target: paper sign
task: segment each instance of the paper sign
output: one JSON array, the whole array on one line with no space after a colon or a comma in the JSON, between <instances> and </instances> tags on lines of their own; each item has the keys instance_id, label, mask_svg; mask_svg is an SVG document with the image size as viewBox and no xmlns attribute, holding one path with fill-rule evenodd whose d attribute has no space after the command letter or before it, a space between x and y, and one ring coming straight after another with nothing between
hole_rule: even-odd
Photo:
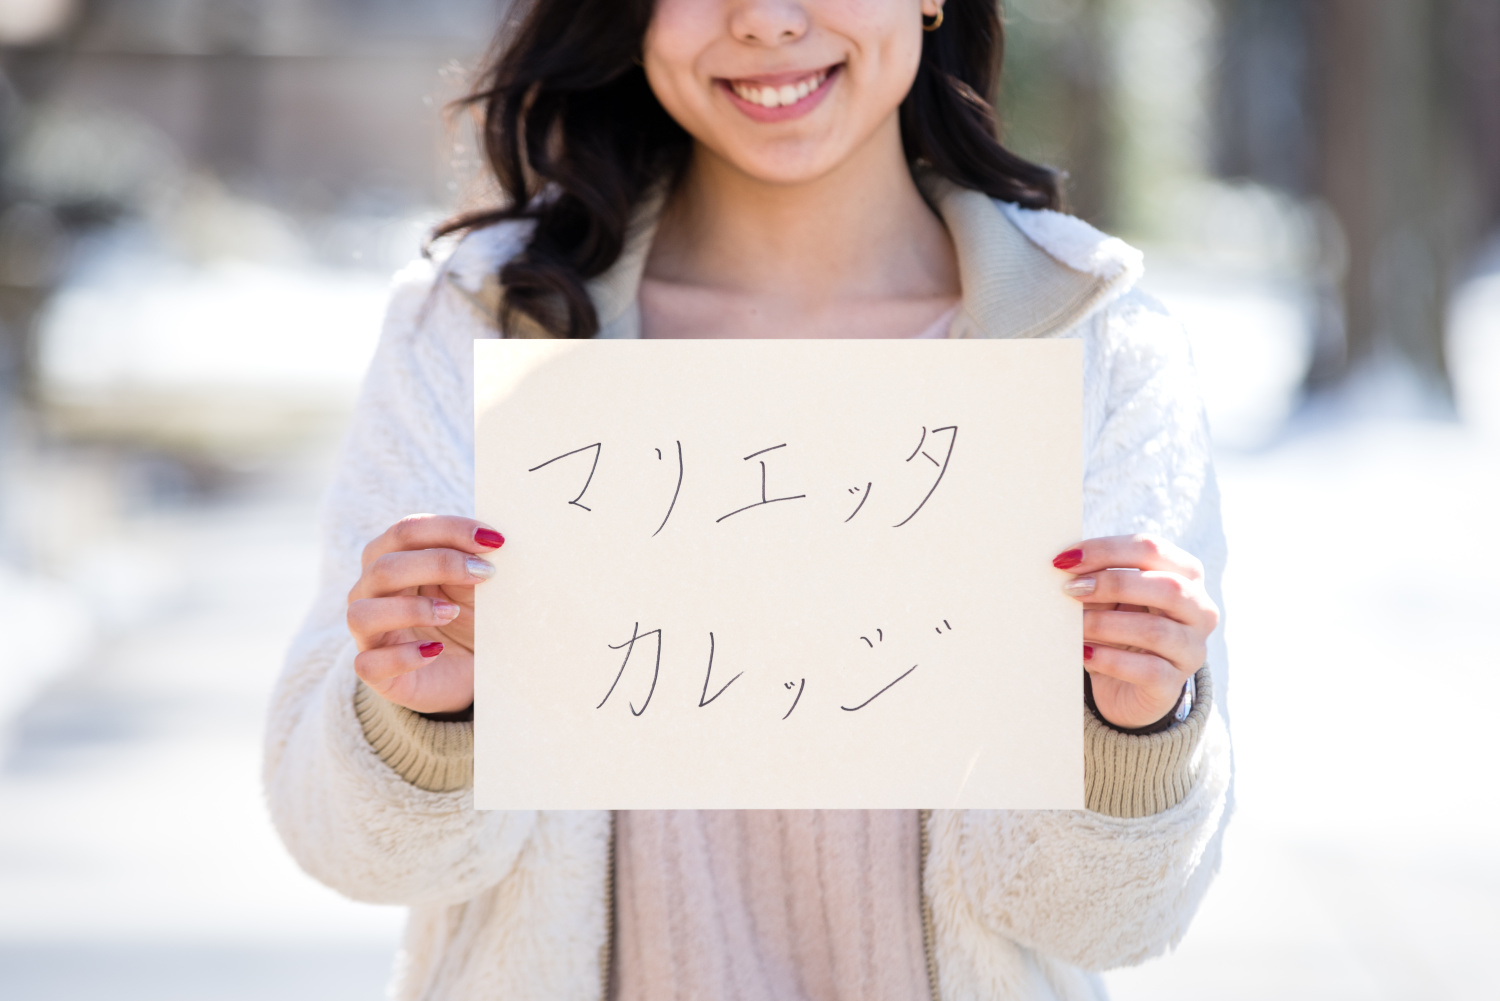
<instances>
[{"instance_id":1,"label":"paper sign","mask_svg":"<svg viewBox=\"0 0 1500 1001\"><path fill-rule=\"evenodd\" d=\"M475 343L477 516L506 535L494 578L477 589L475 802L482 809L866 808L1080 808L1083 804L1081 616L1049 560L1079 538L1081 519L1081 349L1078 341L632 341L488 340Z\"/></svg>"}]
</instances>

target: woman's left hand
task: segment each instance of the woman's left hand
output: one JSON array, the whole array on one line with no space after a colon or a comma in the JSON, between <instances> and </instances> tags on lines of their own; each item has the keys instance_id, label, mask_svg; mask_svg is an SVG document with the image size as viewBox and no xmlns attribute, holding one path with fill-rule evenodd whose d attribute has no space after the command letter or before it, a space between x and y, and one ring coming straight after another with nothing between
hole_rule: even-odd
<instances>
[{"instance_id":1,"label":"woman's left hand","mask_svg":"<svg viewBox=\"0 0 1500 1001\"><path fill-rule=\"evenodd\" d=\"M1125 730L1149 726L1166 716L1181 699L1185 682L1205 663L1207 639L1218 623L1219 611L1205 589L1201 561L1158 536L1133 535L1091 539L1053 559L1054 566L1073 574L1062 589L1084 605L1084 666L1091 676L1095 705L1106 721Z\"/></svg>"}]
</instances>

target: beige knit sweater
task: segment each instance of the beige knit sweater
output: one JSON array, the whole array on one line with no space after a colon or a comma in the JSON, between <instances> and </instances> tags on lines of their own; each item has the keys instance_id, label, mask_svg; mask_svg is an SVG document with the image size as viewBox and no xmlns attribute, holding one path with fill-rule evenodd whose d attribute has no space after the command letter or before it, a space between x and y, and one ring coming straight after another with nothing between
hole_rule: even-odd
<instances>
[{"instance_id":1,"label":"beige knit sweater","mask_svg":"<svg viewBox=\"0 0 1500 1001\"><path fill-rule=\"evenodd\" d=\"M270 713L265 779L273 818L290 851L310 873L355 898L408 904L413 911L397 980L401 998L601 998L612 961L613 824L609 813L475 812L471 795L472 724L435 722L390 705L356 683L342 608L365 542L407 512L472 510L471 340L492 335L498 264L524 244L524 228L504 225L470 236L444 266L410 271L399 285L346 452L327 504L325 584L292 651ZM1094 998L1103 990L1091 972L1154 955L1180 939L1216 868L1229 801L1230 745L1213 693L1223 690L1224 648L1217 634L1188 720L1151 737L1117 733L1080 707L1085 737L1087 811L932 811L919 819L917 901L931 992L943 998ZM1138 253L1067 216L1019 209L929 180L926 187L956 243L965 295L949 336L1082 338L1085 358L1085 537L1147 530L1164 535L1203 558L1216 601L1224 556L1207 434L1184 337L1159 306L1132 288L1141 271ZM649 210L617 266L590 287L607 337L639 336L637 289L651 235Z\"/></svg>"},{"instance_id":2,"label":"beige knit sweater","mask_svg":"<svg viewBox=\"0 0 1500 1001\"><path fill-rule=\"evenodd\" d=\"M613 1001L691 1001L700 997L733 1001L927 1001L929 993L921 902L919 815L913 810L804 810L704 811L621 811L616 820L616 939Z\"/></svg>"}]
</instances>

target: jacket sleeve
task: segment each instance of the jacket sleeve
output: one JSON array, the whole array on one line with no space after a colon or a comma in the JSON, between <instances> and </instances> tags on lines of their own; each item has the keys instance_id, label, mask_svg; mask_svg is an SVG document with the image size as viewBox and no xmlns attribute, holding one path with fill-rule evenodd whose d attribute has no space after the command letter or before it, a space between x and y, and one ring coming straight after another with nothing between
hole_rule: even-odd
<instances>
[{"instance_id":1,"label":"jacket sleeve","mask_svg":"<svg viewBox=\"0 0 1500 1001\"><path fill-rule=\"evenodd\" d=\"M534 813L474 811L468 782L428 782L446 792L420 788L388 765L367 739L356 702L361 687L351 667L356 652L345 623L346 594L359 576L362 547L404 515L421 512L472 513L472 339L485 334L471 306L427 266L419 266L399 279L323 512L323 567L317 598L289 653L270 705L264 756L264 781L272 820L289 851L307 873L357 900L410 905L456 903L473 897L505 878L536 827ZM469 723L432 724L442 737L437 744L467 745Z\"/></svg>"},{"instance_id":2,"label":"jacket sleeve","mask_svg":"<svg viewBox=\"0 0 1500 1001\"><path fill-rule=\"evenodd\" d=\"M1161 733L1141 736L1118 733L1085 711L1085 811L947 811L932 814L927 874L935 923L953 928L978 928L1039 954L1093 971L1139 962L1180 941L1218 867L1222 837L1231 802L1230 743L1221 708L1225 679L1222 642L1214 638L1190 718ZM1085 537L1143 532L1159 533L1203 560L1211 594L1218 603L1225 556L1208 432L1185 335L1158 304L1141 293L1130 293L1093 321L1085 333L1086 383L1098 387L1086 411Z\"/></svg>"}]
</instances>

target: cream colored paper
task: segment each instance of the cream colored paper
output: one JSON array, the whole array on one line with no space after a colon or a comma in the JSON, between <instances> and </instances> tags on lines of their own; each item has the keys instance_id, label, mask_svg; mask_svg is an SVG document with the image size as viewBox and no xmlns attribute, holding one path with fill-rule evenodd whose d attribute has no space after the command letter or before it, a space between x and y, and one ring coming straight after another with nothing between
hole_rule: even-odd
<instances>
[{"instance_id":1,"label":"cream colored paper","mask_svg":"<svg viewBox=\"0 0 1500 1001\"><path fill-rule=\"evenodd\" d=\"M500 340L475 342L477 515L506 534L494 578L477 589L475 802L481 809L782 808L1082 808L1083 802L1081 627L1078 604L1062 595L1050 558L1079 539L1081 519L1081 348L1077 341L633 341Z\"/></svg>"}]
</instances>

